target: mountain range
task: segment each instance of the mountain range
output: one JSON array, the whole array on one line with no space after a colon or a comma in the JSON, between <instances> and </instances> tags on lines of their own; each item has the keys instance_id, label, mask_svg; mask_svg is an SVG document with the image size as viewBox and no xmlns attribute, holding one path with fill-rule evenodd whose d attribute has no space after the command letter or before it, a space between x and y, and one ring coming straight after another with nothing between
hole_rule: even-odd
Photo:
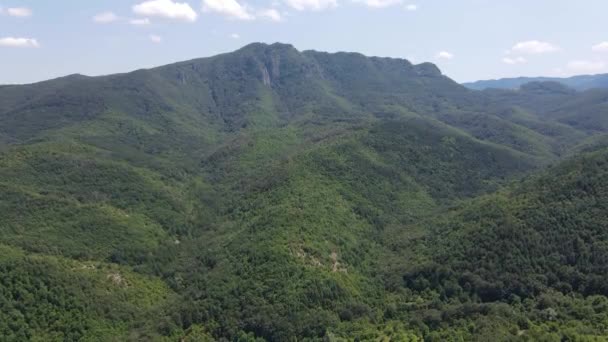
<instances>
[{"instance_id":1,"label":"mountain range","mask_svg":"<svg viewBox=\"0 0 608 342\"><path fill-rule=\"evenodd\" d=\"M556 82L578 91L583 91L596 88L608 88L608 74L599 74L595 75L580 75L566 78L554 77L529 77L505 78L494 80L483 80L466 83L462 83L465 87L476 90L494 89L517 89L527 83L536 82Z\"/></svg>"},{"instance_id":2,"label":"mountain range","mask_svg":"<svg viewBox=\"0 0 608 342\"><path fill-rule=\"evenodd\" d=\"M7 341L124 340L191 341L486 341L491 340L600 341L608 335L608 291L606 273L608 254L608 148L608 89L579 92L556 82L531 82L517 89L472 90L449 79L432 63L414 64L402 59L367 57L358 53L299 51L290 45L253 43L231 53L122 74L97 77L75 75L28 85L3 85L0 90L0 333Z\"/></svg>"}]
</instances>

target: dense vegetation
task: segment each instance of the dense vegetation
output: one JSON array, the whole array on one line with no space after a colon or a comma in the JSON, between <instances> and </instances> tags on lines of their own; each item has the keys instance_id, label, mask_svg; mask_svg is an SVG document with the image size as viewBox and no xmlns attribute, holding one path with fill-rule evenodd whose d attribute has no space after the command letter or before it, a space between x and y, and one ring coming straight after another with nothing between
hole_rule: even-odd
<instances>
[{"instance_id":1,"label":"dense vegetation","mask_svg":"<svg viewBox=\"0 0 608 342\"><path fill-rule=\"evenodd\" d=\"M396 341L491 340L600 340L608 334L607 229L604 218L607 207L606 92L599 90L580 93L552 83L533 83L519 90L470 91L447 78L432 64L413 65L405 60L367 57L349 53L300 52L287 45L252 44L233 53L125 74L93 78L77 75L26 86L0 87L0 316L0 334L7 340L180 340L191 341L392 340Z\"/></svg>"}]
</instances>

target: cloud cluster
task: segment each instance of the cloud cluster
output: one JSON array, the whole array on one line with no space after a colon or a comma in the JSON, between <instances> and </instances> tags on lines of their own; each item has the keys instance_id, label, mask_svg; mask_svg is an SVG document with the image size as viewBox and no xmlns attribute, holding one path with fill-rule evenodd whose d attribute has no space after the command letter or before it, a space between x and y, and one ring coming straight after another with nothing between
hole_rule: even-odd
<instances>
[{"instance_id":1,"label":"cloud cluster","mask_svg":"<svg viewBox=\"0 0 608 342\"><path fill-rule=\"evenodd\" d=\"M198 19L198 15L187 2L179 2L172 0L149 0L138 3L132 6L133 13L140 17L132 18L121 17L110 11L101 12L92 17L93 22L100 24L106 24L120 21L135 26L147 26L151 24L151 17L161 18L171 20L189 22L193 22ZM278 22L283 20L282 14L277 9L271 8L266 8L255 10L247 6L242 5L236 0L202 0L202 12L211 12L216 13L231 19L242 20L252 20L259 19ZM163 40L161 36L152 34L148 36L148 40L154 43L161 43ZM235 39L239 36L234 34L230 36Z\"/></svg>"},{"instance_id":2,"label":"cloud cluster","mask_svg":"<svg viewBox=\"0 0 608 342\"><path fill-rule=\"evenodd\" d=\"M367 6L373 8L385 8L393 6L402 4L404 0L363 0L362 2Z\"/></svg>"},{"instance_id":3,"label":"cloud cluster","mask_svg":"<svg viewBox=\"0 0 608 342\"><path fill-rule=\"evenodd\" d=\"M605 41L592 46L592 51L599 52L608 52L608 41Z\"/></svg>"},{"instance_id":4,"label":"cloud cluster","mask_svg":"<svg viewBox=\"0 0 608 342\"><path fill-rule=\"evenodd\" d=\"M7 15L9 16L23 18L32 16L33 14L32 10L28 8L24 7L15 7L7 8L5 9L0 6L0 15Z\"/></svg>"},{"instance_id":5,"label":"cloud cluster","mask_svg":"<svg viewBox=\"0 0 608 342\"><path fill-rule=\"evenodd\" d=\"M502 59L503 63L511 65L522 64L528 63L527 62L527 60L523 57L519 56L521 57L516 57L510 58L512 57L506 57Z\"/></svg>"},{"instance_id":6,"label":"cloud cluster","mask_svg":"<svg viewBox=\"0 0 608 342\"><path fill-rule=\"evenodd\" d=\"M192 8L188 2L179 2L179 0L147 0L131 6L133 13L143 18L134 19L122 18L133 25L140 26L147 25L151 23L149 18L156 17L181 21L192 22L198 20L198 13ZM202 0L202 13L215 13L230 19L249 21L259 19L277 22L283 21L283 14L275 8L254 8L238 0ZM321 11L337 7L339 0L282 0L285 5L297 11ZM376 8L383 8L403 4L404 0L351 0L363 3L369 7ZM122 20L112 12L102 12L93 17L95 23L109 23ZM409 4L402 7L408 11L416 11L419 7L414 4ZM281 4L278 0L271 6L276 7Z\"/></svg>"},{"instance_id":7,"label":"cloud cluster","mask_svg":"<svg viewBox=\"0 0 608 342\"><path fill-rule=\"evenodd\" d=\"M599 61L577 60L567 63L567 69L572 72L577 73L598 73L606 70L608 65L605 62Z\"/></svg>"},{"instance_id":8,"label":"cloud cluster","mask_svg":"<svg viewBox=\"0 0 608 342\"><path fill-rule=\"evenodd\" d=\"M509 49L505 51L506 56L501 59L502 63L509 65L519 65L528 63L528 59L521 55L541 55L555 52L560 51L559 47L551 43L543 41L535 40L529 40L527 41L521 41L516 43Z\"/></svg>"},{"instance_id":9,"label":"cloud cluster","mask_svg":"<svg viewBox=\"0 0 608 342\"><path fill-rule=\"evenodd\" d=\"M5 11L9 16L18 17L29 17L33 14L31 9L24 7L16 7L14 8L9 8Z\"/></svg>"},{"instance_id":10,"label":"cloud cluster","mask_svg":"<svg viewBox=\"0 0 608 342\"><path fill-rule=\"evenodd\" d=\"M93 21L96 23L105 24L114 22L118 20L119 20L119 18L115 13L108 11L107 12L103 12L95 15L94 17L93 15Z\"/></svg>"},{"instance_id":11,"label":"cloud cluster","mask_svg":"<svg viewBox=\"0 0 608 342\"><path fill-rule=\"evenodd\" d=\"M451 53L446 51L442 51L436 54L436 59L445 60L450 60L454 58L455 57L454 54Z\"/></svg>"},{"instance_id":12,"label":"cloud cluster","mask_svg":"<svg viewBox=\"0 0 608 342\"><path fill-rule=\"evenodd\" d=\"M125 21L134 26L146 26L151 24L150 18L134 18L130 19L126 18L122 18L110 11L105 11L107 12L102 12L95 15L92 19L94 23L101 24L106 24L113 23L119 21Z\"/></svg>"},{"instance_id":13,"label":"cloud cluster","mask_svg":"<svg viewBox=\"0 0 608 342\"><path fill-rule=\"evenodd\" d=\"M290 7L298 11L320 11L328 9L337 7L338 5L337 0L285 0L286 4Z\"/></svg>"},{"instance_id":14,"label":"cloud cluster","mask_svg":"<svg viewBox=\"0 0 608 342\"><path fill-rule=\"evenodd\" d=\"M156 17L173 20L189 22L195 22L198 18L197 12L186 2L181 3L173 0L148 0L135 5L132 8L134 14L145 18L137 19L130 19L129 23L140 26L150 24L150 17ZM281 14L278 10L270 8L255 10L246 5L241 4L236 0L202 0L202 12L207 13L215 13L230 19L241 20L248 20L263 19L277 22L283 19Z\"/></svg>"},{"instance_id":15,"label":"cloud cluster","mask_svg":"<svg viewBox=\"0 0 608 342\"><path fill-rule=\"evenodd\" d=\"M252 21L250 20L263 19L278 22L283 20L281 13L277 10L272 8L266 8L255 10L234 0L203 0L203 4L202 8L203 12L212 13L216 13L230 19Z\"/></svg>"},{"instance_id":16,"label":"cloud cluster","mask_svg":"<svg viewBox=\"0 0 608 342\"><path fill-rule=\"evenodd\" d=\"M0 47L17 48L36 48L41 47L37 40L33 38L15 37L0 37ZM33 15L33 11L29 8L25 7L12 7L4 9L5 8L0 7L0 15L7 15L12 17L23 18L31 17Z\"/></svg>"},{"instance_id":17,"label":"cloud cluster","mask_svg":"<svg viewBox=\"0 0 608 342\"><path fill-rule=\"evenodd\" d=\"M601 57L602 56L597 54L590 59L582 59L572 60L567 63L565 67L555 69L556 73L562 76L568 76L580 74L595 74L608 72L608 61ZM590 47L592 51L600 54L608 52L608 41L604 41Z\"/></svg>"},{"instance_id":18,"label":"cloud cluster","mask_svg":"<svg viewBox=\"0 0 608 342\"><path fill-rule=\"evenodd\" d=\"M3 37L5 38L0 38L0 47L5 47L28 48L36 48L40 46L37 40L32 38L25 38L7 37Z\"/></svg>"},{"instance_id":19,"label":"cloud cluster","mask_svg":"<svg viewBox=\"0 0 608 342\"><path fill-rule=\"evenodd\" d=\"M560 50L558 47L550 43L536 40L532 40L526 41L516 43L510 50L511 53L517 53L534 55L535 54L542 54L555 52Z\"/></svg>"},{"instance_id":20,"label":"cloud cluster","mask_svg":"<svg viewBox=\"0 0 608 342\"><path fill-rule=\"evenodd\" d=\"M379 9L403 5L404 0L352 0L355 2L362 3L368 7L375 9ZM416 11L418 8L418 6L414 4L408 4L403 7L406 11Z\"/></svg>"},{"instance_id":21,"label":"cloud cluster","mask_svg":"<svg viewBox=\"0 0 608 342\"><path fill-rule=\"evenodd\" d=\"M190 22L197 21L198 15L187 2L182 3L169 0L149 0L133 6L132 9L135 14L144 17L158 17L168 19Z\"/></svg>"},{"instance_id":22,"label":"cloud cluster","mask_svg":"<svg viewBox=\"0 0 608 342\"><path fill-rule=\"evenodd\" d=\"M240 4L235 0L203 0L203 12L214 12L227 17L240 20L251 20L255 19L255 17L248 8Z\"/></svg>"},{"instance_id":23,"label":"cloud cluster","mask_svg":"<svg viewBox=\"0 0 608 342\"><path fill-rule=\"evenodd\" d=\"M257 16L257 17L268 20L278 22L283 20L281 13L278 10L274 9L263 9L256 12Z\"/></svg>"}]
</instances>

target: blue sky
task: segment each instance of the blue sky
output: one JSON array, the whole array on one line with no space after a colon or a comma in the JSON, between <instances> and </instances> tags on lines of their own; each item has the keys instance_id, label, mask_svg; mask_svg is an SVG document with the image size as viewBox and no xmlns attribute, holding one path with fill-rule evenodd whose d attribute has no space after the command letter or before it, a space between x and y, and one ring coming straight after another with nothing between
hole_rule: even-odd
<instances>
[{"instance_id":1,"label":"blue sky","mask_svg":"<svg viewBox=\"0 0 608 342\"><path fill-rule=\"evenodd\" d=\"M74 73L94 75L122 72L231 51L251 42L280 42L293 44L299 50L312 49L326 51L355 51L369 55L407 58L415 63L429 61L437 64L445 74L459 81L519 76L566 76L578 74L608 73L608 1L602 0L386 0L0 0L0 84L32 82Z\"/></svg>"}]
</instances>

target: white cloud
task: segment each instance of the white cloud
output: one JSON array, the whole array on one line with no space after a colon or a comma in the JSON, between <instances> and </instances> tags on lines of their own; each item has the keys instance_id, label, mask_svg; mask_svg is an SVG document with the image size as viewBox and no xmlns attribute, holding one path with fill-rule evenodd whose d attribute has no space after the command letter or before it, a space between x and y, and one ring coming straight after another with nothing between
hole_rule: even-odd
<instances>
[{"instance_id":1,"label":"white cloud","mask_svg":"<svg viewBox=\"0 0 608 342\"><path fill-rule=\"evenodd\" d=\"M170 0L149 0L133 6L132 9L135 14L147 17L160 17L168 19L179 20L191 22L195 22L198 16L197 14L188 3L181 3Z\"/></svg>"},{"instance_id":2,"label":"white cloud","mask_svg":"<svg viewBox=\"0 0 608 342\"><path fill-rule=\"evenodd\" d=\"M93 18L93 22L104 24L114 22L118 20L119 18L115 13L111 12L101 12L103 13L96 14Z\"/></svg>"},{"instance_id":3,"label":"white cloud","mask_svg":"<svg viewBox=\"0 0 608 342\"><path fill-rule=\"evenodd\" d=\"M568 63L567 66L568 70L577 73L595 73L600 72L606 70L608 66L605 62L599 61L576 60Z\"/></svg>"},{"instance_id":4,"label":"white cloud","mask_svg":"<svg viewBox=\"0 0 608 342\"><path fill-rule=\"evenodd\" d=\"M233 33L229 36L234 39L239 39L240 37L240 35L236 33Z\"/></svg>"},{"instance_id":5,"label":"white cloud","mask_svg":"<svg viewBox=\"0 0 608 342\"><path fill-rule=\"evenodd\" d=\"M308 11L306 10L315 11L320 11L328 9L337 7L338 3L337 0L285 0L287 5L299 11Z\"/></svg>"},{"instance_id":6,"label":"white cloud","mask_svg":"<svg viewBox=\"0 0 608 342\"><path fill-rule=\"evenodd\" d=\"M258 17L266 19L277 22L282 21L283 19L280 13L280 12L275 9L264 9L257 11L257 13L256 13Z\"/></svg>"},{"instance_id":7,"label":"white cloud","mask_svg":"<svg viewBox=\"0 0 608 342\"><path fill-rule=\"evenodd\" d=\"M150 41L157 44L162 42L162 37L154 34L150 34L149 37Z\"/></svg>"},{"instance_id":8,"label":"white cloud","mask_svg":"<svg viewBox=\"0 0 608 342\"><path fill-rule=\"evenodd\" d=\"M608 52L608 41L604 41L593 46L592 49L593 51L600 52Z\"/></svg>"},{"instance_id":9,"label":"white cloud","mask_svg":"<svg viewBox=\"0 0 608 342\"><path fill-rule=\"evenodd\" d=\"M39 47L39 43L38 43L37 39L27 38L26 38L4 37L6 38L0 38L0 46L3 47L8 47L29 48L35 48Z\"/></svg>"},{"instance_id":10,"label":"white cloud","mask_svg":"<svg viewBox=\"0 0 608 342\"><path fill-rule=\"evenodd\" d=\"M284 20L282 14L276 9L270 8L266 8L255 10L245 5L243 5L236 0L203 0L203 6L202 8L203 12L212 12L220 14L232 19L243 20L254 20L259 18L277 22Z\"/></svg>"},{"instance_id":11,"label":"white cloud","mask_svg":"<svg viewBox=\"0 0 608 342\"><path fill-rule=\"evenodd\" d=\"M451 53L446 51L442 51L438 53L437 53L436 57L437 59L450 60L454 58L454 55Z\"/></svg>"},{"instance_id":12,"label":"white cloud","mask_svg":"<svg viewBox=\"0 0 608 342\"><path fill-rule=\"evenodd\" d=\"M559 51L558 47L550 43L536 40L531 40L529 41L519 42L514 45L510 51L510 52L514 53L535 54L541 54L554 52Z\"/></svg>"},{"instance_id":13,"label":"white cloud","mask_svg":"<svg viewBox=\"0 0 608 342\"><path fill-rule=\"evenodd\" d=\"M502 59L503 63L511 65L522 64L528 63L527 62L527 60L523 57L516 57L512 58L508 57L506 57Z\"/></svg>"},{"instance_id":14,"label":"white cloud","mask_svg":"<svg viewBox=\"0 0 608 342\"><path fill-rule=\"evenodd\" d=\"M129 22L131 25L138 26L145 26L150 24L151 23L149 19L147 18L143 18L141 19L133 19L129 20Z\"/></svg>"},{"instance_id":15,"label":"white cloud","mask_svg":"<svg viewBox=\"0 0 608 342\"><path fill-rule=\"evenodd\" d=\"M214 12L234 19L243 20L252 20L256 18L252 15L246 7L241 5L235 0L203 0L203 12Z\"/></svg>"},{"instance_id":16,"label":"white cloud","mask_svg":"<svg viewBox=\"0 0 608 342\"><path fill-rule=\"evenodd\" d=\"M385 8L393 6L402 4L404 0L356 0L356 2L361 2L367 6L373 8Z\"/></svg>"},{"instance_id":17,"label":"white cloud","mask_svg":"<svg viewBox=\"0 0 608 342\"><path fill-rule=\"evenodd\" d=\"M408 11L416 11L418 8L418 6L414 4L408 4L410 5L406 5L405 8Z\"/></svg>"},{"instance_id":18,"label":"white cloud","mask_svg":"<svg viewBox=\"0 0 608 342\"><path fill-rule=\"evenodd\" d=\"M8 15L15 17L28 17L32 15L32 13L31 9L23 7L19 7L15 8L8 8L6 11Z\"/></svg>"}]
</instances>

